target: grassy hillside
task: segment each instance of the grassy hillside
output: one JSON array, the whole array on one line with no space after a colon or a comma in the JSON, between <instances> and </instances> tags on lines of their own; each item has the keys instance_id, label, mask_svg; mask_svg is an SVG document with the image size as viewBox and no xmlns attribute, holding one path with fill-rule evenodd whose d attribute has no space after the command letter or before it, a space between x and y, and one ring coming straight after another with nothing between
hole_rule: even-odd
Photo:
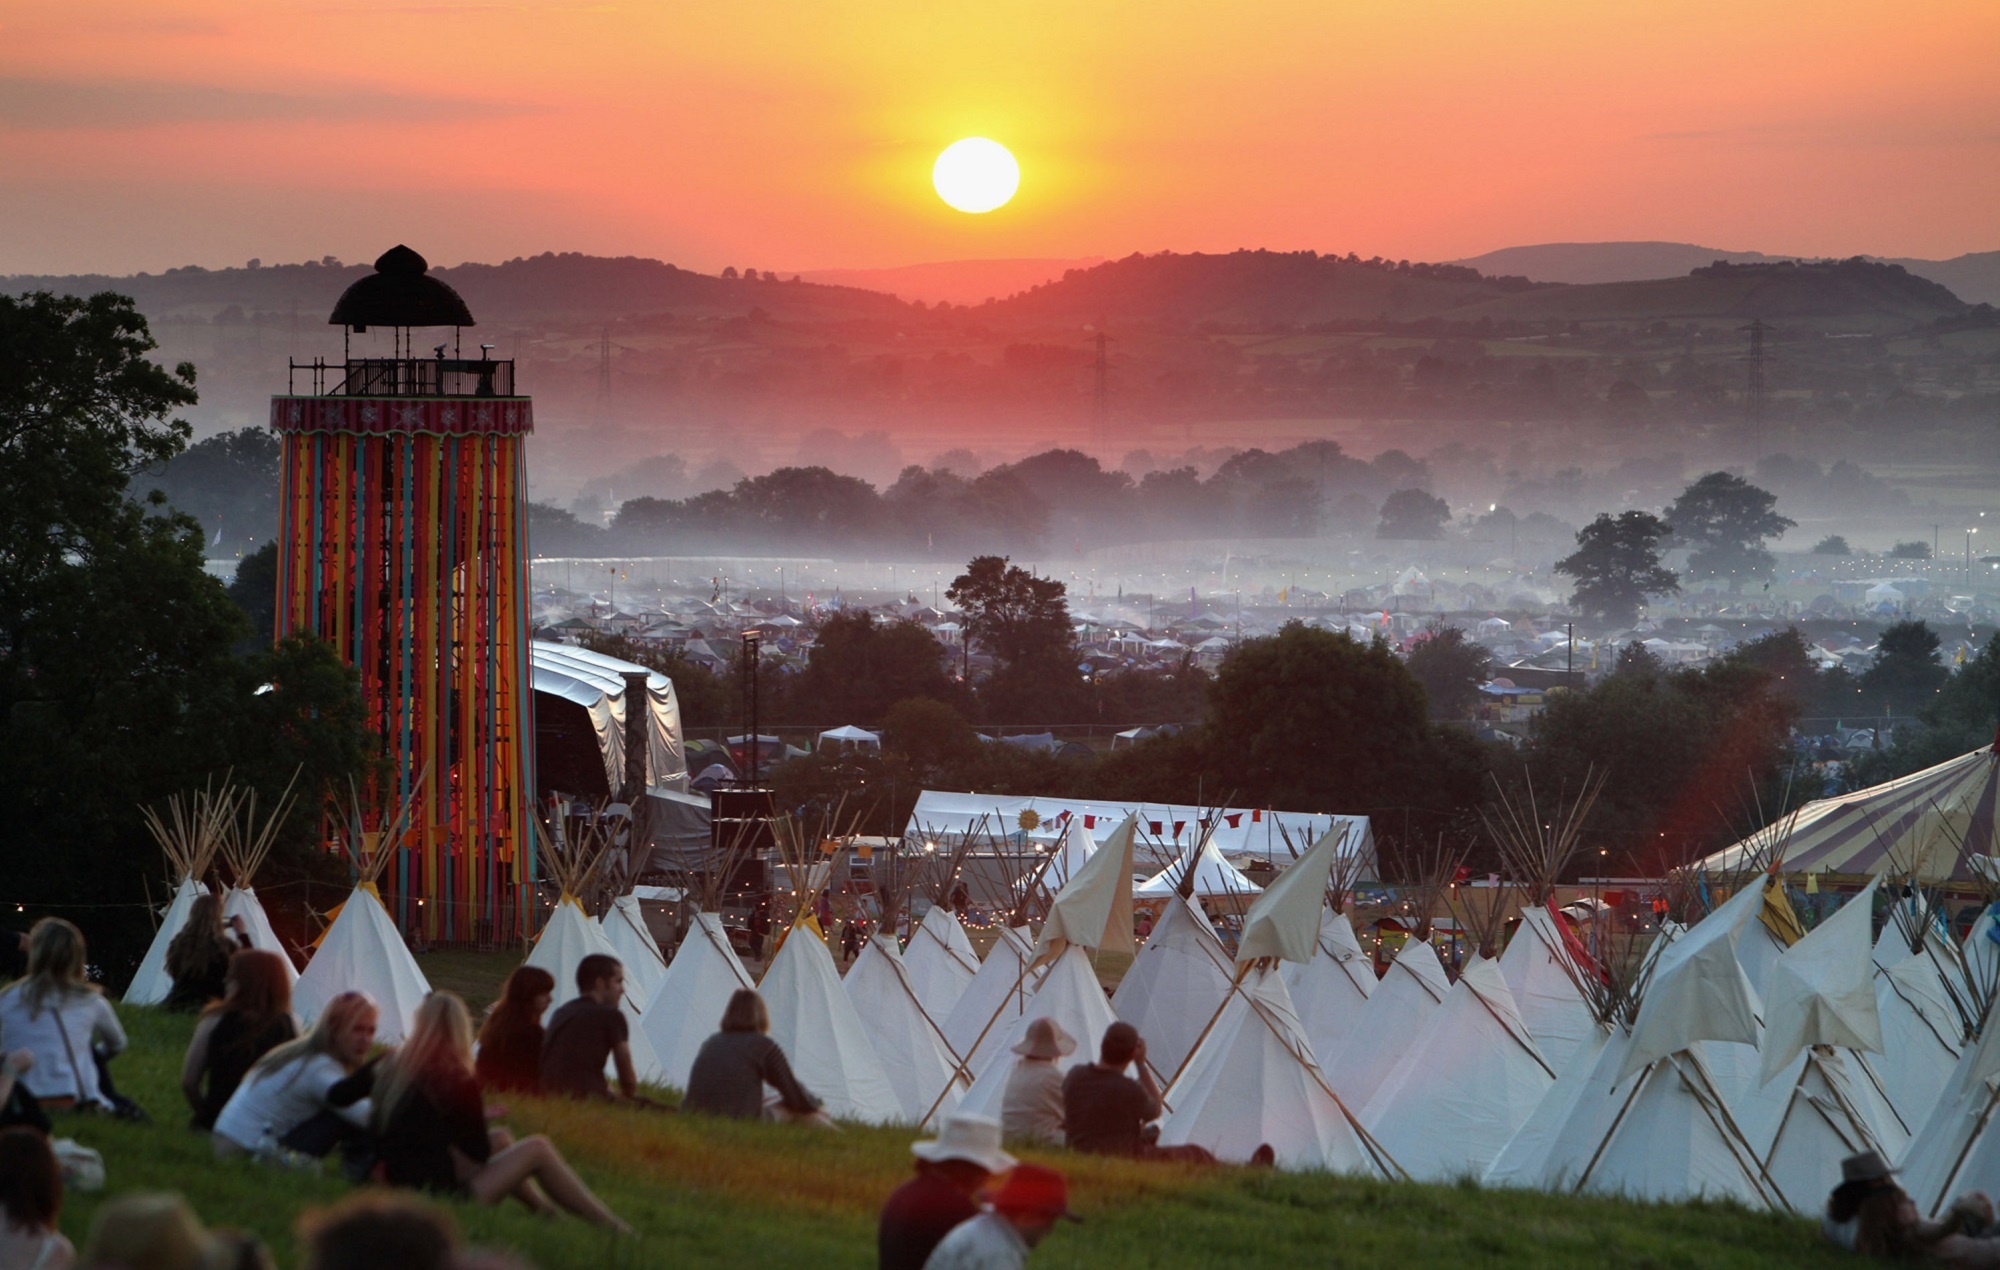
<instances>
[{"instance_id":1,"label":"grassy hillside","mask_svg":"<svg viewBox=\"0 0 2000 1270\"><path fill-rule=\"evenodd\" d=\"M1328 1176L1150 1166L1033 1152L1069 1173L1083 1224L1060 1229L1033 1259L1040 1270L1288 1265L1773 1267L1842 1264L1804 1221L1715 1204L1664 1206L1446 1186L1370 1183ZM835 1135L522 1099L510 1111L516 1130L549 1132L602 1195L642 1232L636 1240L616 1241L573 1222L538 1219L523 1212L452 1206L458 1221L474 1241L514 1248L547 1270L664 1265L868 1267L873 1264L873 1225L879 1201L908 1171L908 1131L851 1127ZM348 1188L328 1178L212 1160L205 1140L185 1130L175 1077L191 1021L140 1009L125 1014L135 1049L119 1062L120 1079L159 1119L152 1127L70 1116L58 1129L104 1151L113 1192L144 1188L182 1191L210 1223L255 1231L277 1250L281 1266L297 1264L290 1231L302 1210L338 1198ZM80 1245L100 1197L72 1196L62 1225Z\"/></svg>"}]
</instances>

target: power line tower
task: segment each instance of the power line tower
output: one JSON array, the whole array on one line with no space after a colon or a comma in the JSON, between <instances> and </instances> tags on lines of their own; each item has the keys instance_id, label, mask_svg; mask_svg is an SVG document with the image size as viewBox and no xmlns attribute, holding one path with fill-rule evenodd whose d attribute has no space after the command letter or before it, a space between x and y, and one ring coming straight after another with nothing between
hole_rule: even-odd
<instances>
[{"instance_id":1,"label":"power line tower","mask_svg":"<svg viewBox=\"0 0 2000 1270\"><path fill-rule=\"evenodd\" d=\"M1753 319L1752 323L1738 329L1750 335L1750 347L1747 355L1746 398L1746 417L1753 422L1761 422L1765 417L1766 392L1764 336L1770 328L1759 319Z\"/></svg>"}]
</instances>

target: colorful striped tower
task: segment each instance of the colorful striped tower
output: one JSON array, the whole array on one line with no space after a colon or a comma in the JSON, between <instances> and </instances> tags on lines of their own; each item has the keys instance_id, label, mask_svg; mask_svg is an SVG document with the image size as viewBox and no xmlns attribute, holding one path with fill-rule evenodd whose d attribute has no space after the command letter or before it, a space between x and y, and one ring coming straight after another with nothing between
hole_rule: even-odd
<instances>
[{"instance_id":1,"label":"colorful striped tower","mask_svg":"<svg viewBox=\"0 0 2000 1270\"><path fill-rule=\"evenodd\" d=\"M532 428L531 400L513 393L512 362L457 357L458 329L474 323L462 300L411 249L398 246L343 295L330 321L345 328L346 362L293 364L293 388L307 374L312 392L273 398L271 424L283 443L277 631L280 637L304 631L329 639L361 674L363 695L382 740L395 788L375 791L376 806L415 803L414 822L380 881L385 901L406 936L451 943L508 942L530 933L533 856L527 823L533 800L524 439ZM391 357L354 357L352 336L385 327L393 339ZM411 327L454 327L433 358L412 357Z\"/></svg>"}]
</instances>

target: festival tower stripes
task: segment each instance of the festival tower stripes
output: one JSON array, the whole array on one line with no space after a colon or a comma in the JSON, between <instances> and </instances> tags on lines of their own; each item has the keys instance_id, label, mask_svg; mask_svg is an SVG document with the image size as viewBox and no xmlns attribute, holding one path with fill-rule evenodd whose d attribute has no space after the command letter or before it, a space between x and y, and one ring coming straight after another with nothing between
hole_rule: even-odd
<instances>
[{"instance_id":1,"label":"festival tower stripes","mask_svg":"<svg viewBox=\"0 0 2000 1270\"><path fill-rule=\"evenodd\" d=\"M524 442L532 427L532 402L513 393L511 362L444 357L411 357L409 327L473 324L463 302L409 248L397 247L342 297L332 319L351 335L388 327L398 356L294 365L294 377L309 371L314 392L273 398L270 423L283 442L277 635L315 632L358 669L371 723L379 734L393 787L372 792L375 806L413 805L412 822L381 879L384 901L406 936L445 943L509 943L531 934L533 851L529 835L533 772Z\"/></svg>"}]
</instances>

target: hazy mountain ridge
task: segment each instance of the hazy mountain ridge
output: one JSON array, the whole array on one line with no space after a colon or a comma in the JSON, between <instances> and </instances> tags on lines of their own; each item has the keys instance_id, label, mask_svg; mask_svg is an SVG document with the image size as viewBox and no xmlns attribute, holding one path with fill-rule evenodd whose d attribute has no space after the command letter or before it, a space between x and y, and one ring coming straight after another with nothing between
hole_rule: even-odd
<instances>
[{"instance_id":1,"label":"hazy mountain ridge","mask_svg":"<svg viewBox=\"0 0 2000 1270\"><path fill-rule=\"evenodd\" d=\"M1487 273L1518 274L1543 282L1586 284L1642 281L1681 275L1718 261L1743 264L1808 259L1753 251L1731 251L1684 243L1644 241L1638 242L1556 243L1509 247L1452 262ZM2000 304L2000 251L1969 253L1947 259L1861 257L1867 260L1902 266L1913 274L1945 286L1966 303Z\"/></svg>"},{"instance_id":2,"label":"hazy mountain ridge","mask_svg":"<svg viewBox=\"0 0 2000 1270\"><path fill-rule=\"evenodd\" d=\"M886 292L904 300L930 303L977 304L989 299L1010 296L1059 277L1068 270L1089 268L1105 262L1103 257L1076 258L1004 258L928 262L897 267L806 270L801 272L804 281Z\"/></svg>"}]
</instances>

